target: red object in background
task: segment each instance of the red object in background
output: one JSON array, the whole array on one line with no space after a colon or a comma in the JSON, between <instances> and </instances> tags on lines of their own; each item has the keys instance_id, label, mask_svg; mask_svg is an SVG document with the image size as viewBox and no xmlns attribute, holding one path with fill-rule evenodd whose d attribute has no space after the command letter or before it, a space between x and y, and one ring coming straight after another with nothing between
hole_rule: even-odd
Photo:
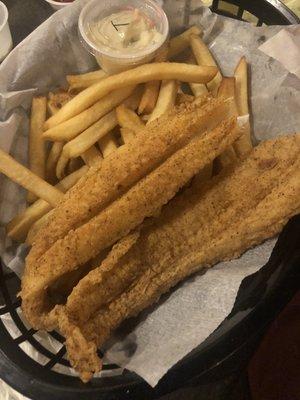
<instances>
[{"instance_id":1,"label":"red object in background","mask_svg":"<svg viewBox=\"0 0 300 400\"><path fill-rule=\"evenodd\" d=\"M300 291L279 315L269 328L252 359L248 368L249 381L253 400L300 400Z\"/></svg>"}]
</instances>

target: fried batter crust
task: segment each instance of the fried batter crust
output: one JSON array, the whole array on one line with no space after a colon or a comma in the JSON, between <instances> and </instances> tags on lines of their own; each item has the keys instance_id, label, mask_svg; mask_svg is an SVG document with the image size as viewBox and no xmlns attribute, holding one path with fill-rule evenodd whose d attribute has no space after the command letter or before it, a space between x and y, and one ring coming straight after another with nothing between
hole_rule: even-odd
<instances>
[{"instance_id":1,"label":"fried batter crust","mask_svg":"<svg viewBox=\"0 0 300 400\"><path fill-rule=\"evenodd\" d=\"M22 307L28 321L36 328L48 328L47 321L47 315L53 306L48 295L48 288L61 276L77 269L82 266L99 253L113 244L143 222L146 217L151 217L176 194L178 190L206 165L222 152L242 134L237 126L235 117L222 122L213 130L205 133L195 134L191 139L127 191L92 218L78 227L70 230L64 237L54 242L44 254L36 260L29 256L27 260L25 273L22 282Z\"/></svg>"},{"instance_id":2,"label":"fried batter crust","mask_svg":"<svg viewBox=\"0 0 300 400\"><path fill-rule=\"evenodd\" d=\"M150 223L145 223L135 241L131 243L127 252L120 254L120 249L115 247L107 259L97 268L84 277L73 290L65 306L56 308L52 316L65 336L68 353L72 364L86 382L98 368L101 360L94 358L92 363L87 363L86 358L78 352L78 331L83 344L101 346L117 326L125 319L135 315L158 300L160 296L187 276L201 269L206 268L222 260L228 260L238 256L251 247L278 233L289 219L300 211L300 134L282 137L262 143L252 151L248 158L220 176L216 177L203 188L197 179L192 186L164 207L159 217ZM81 311L84 304L84 316Z\"/></svg>"}]
</instances>

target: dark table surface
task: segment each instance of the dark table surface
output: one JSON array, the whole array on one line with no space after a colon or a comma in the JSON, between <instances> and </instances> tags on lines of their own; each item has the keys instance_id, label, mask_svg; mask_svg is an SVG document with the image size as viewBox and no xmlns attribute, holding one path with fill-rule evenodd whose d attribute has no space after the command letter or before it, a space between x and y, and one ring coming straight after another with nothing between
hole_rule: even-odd
<instances>
[{"instance_id":1,"label":"dark table surface","mask_svg":"<svg viewBox=\"0 0 300 400\"><path fill-rule=\"evenodd\" d=\"M20 42L34 30L38 26L50 16L54 12L50 5L43 0L1 0L7 6L9 13L9 23L13 39L14 46Z\"/></svg>"},{"instance_id":2,"label":"dark table surface","mask_svg":"<svg viewBox=\"0 0 300 400\"><path fill-rule=\"evenodd\" d=\"M9 13L9 23L13 39L14 47L20 42L45 20L52 15L54 11L49 4L42 0L2 0L7 6ZM184 389L170 395L164 396L161 400L207 400L221 400L219 399L245 400L250 399L247 379L245 371L241 371L240 376L230 376L225 379L210 385L203 386Z\"/></svg>"}]
</instances>

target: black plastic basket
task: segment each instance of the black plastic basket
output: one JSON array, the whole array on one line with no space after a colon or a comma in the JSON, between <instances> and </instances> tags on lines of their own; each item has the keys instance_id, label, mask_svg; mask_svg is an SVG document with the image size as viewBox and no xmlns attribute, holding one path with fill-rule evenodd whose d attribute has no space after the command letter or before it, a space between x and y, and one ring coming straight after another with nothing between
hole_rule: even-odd
<instances>
[{"instance_id":1,"label":"black plastic basket","mask_svg":"<svg viewBox=\"0 0 300 400\"><path fill-rule=\"evenodd\" d=\"M253 16L257 26L260 26L264 24L269 25L282 25L299 24L300 20L296 15L279 0L224 0L214 0L211 7L212 11L225 16L241 20L245 20L245 12L249 13ZM228 9L228 5L230 6L230 10Z\"/></svg>"},{"instance_id":2,"label":"black plastic basket","mask_svg":"<svg viewBox=\"0 0 300 400\"><path fill-rule=\"evenodd\" d=\"M69 363L65 358L64 339L56 331L48 334L61 345L59 350L54 353L40 343L35 336L36 332L25 324L20 315L20 300L16 297L21 285L16 275L0 264L0 305L0 315L10 315L20 334L15 338L0 318L0 378L24 395L34 400L77 400L152 399L186 386L204 383L213 382L238 370L245 367L258 341L268 325L299 288L300 276L300 216L292 219L281 234L268 264L258 273L246 279L241 287L232 313L216 331L216 339L205 345L200 346L168 372L154 390L134 373L120 370L116 365L104 364L104 377L94 378L89 384L83 385L78 378L53 371L56 366L68 367ZM224 9L224 2L215 0L211 8L215 12L241 20L245 10L257 17L257 25L268 24L286 24L299 23L299 19L278 0L255 0L243 1L232 0L226 3L237 5L235 16ZM230 329L224 330L228 321L240 311L250 308L251 312ZM42 366L23 351L23 344L31 346L43 357L45 361ZM276 270L276 278L268 289L266 283L272 275Z\"/></svg>"}]
</instances>

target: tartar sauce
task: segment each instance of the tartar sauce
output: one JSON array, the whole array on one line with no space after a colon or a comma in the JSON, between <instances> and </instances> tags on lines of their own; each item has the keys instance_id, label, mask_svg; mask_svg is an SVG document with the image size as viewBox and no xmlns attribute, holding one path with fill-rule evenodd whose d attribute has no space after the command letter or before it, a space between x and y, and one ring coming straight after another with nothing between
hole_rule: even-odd
<instances>
[{"instance_id":1,"label":"tartar sauce","mask_svg":"<svg viewBox=\"0 0 300 400\"><path fill-rule=\"evenodd\" d=\"M95 44L102 45L120 54L125 53L135 53L139 51L147 49L161 40L162 35L156 28L152 21L138 10L136 8L131 10L124 10L110 15L98 21L89 22L89 28L90 38Z\"/></svg>"}]
</instances>

